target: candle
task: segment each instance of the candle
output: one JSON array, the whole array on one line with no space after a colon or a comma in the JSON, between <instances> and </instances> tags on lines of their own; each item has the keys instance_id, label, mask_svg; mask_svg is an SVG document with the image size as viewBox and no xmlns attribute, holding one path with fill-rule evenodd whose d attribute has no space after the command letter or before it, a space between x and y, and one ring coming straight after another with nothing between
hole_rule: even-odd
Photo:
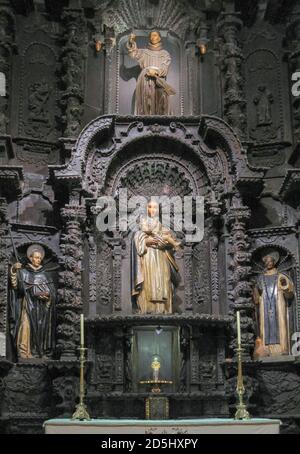
<instances>
[{"instance_id":1,"label":"candle","mask_svg":"<svg viewBox=\"0 0 300 454\"><path fill-rule=\"evenodd\" d=\"M240 311L237 311L236 315L237 319L237 338L238 348L242 347L241 346L241 334L240 317Z\"/></svg>"},{"instance_id":2,"label":"candle","mask_svg":"<svg viewBox=\"0 0 300 454\"><path fill-rule=\"evenodd\" d=\"M83 346L84 346L84 316L82 313L80 316L80 345Z\"/></svg>"}]
</instances>

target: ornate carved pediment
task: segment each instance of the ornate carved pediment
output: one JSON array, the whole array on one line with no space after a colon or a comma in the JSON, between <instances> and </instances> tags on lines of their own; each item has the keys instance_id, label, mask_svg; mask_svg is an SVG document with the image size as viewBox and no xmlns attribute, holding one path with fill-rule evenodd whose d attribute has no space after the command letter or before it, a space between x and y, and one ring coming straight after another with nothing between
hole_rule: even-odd
<instances>
[{"instance_id":1,"label":"ornate carved pediment","mask_svg":"<svg viewBox=\"0 0 300 454\"><path fill-rule=\"evenodd\" d=\"M113 118L109 116L107 117L101 117L94 120L86 126L80 135L72 152L71 159L67 165L59 166L50 166L50 172L52 172L58 180L63 179L74 179L81 177L85 162L87 158L88 152L93 144L95 143L96 138L100 139L104 135L109 132L113 124Z\"/></svg>"},{"instance_id":2,"label":"ornate carved pediment","mask_svg":"<svg viewBox=\"0 0 300 454\"><path fill-rule=\"evenodd\" d=\"M234 173L238 179L247 178L248 183L257 182L262 176L262 172L254 172L248 167L243 150L239 141L232 130L224 121L214 117L204 116L200 119L196 117L139 117L103 116L94 120L83 130L73 150L69 163L62 166L50 166L50 171L56 182L63 181L72 185L79 185L95 197L103 188L112 168L117 176L116 169L126 165L133 159L148 161L157 159L161 161L170 161L169 173L171 178L172 161L181 162L187 161L185 174L190 174L189 180L193 181L193 166L211 182L217 192L221 193L230 190L234 182ZM196 182L191 185L192 192L198 187L198 194L202 183ZM152 166L150 172L159 172L158 167ZM108 186L116 188L116 184L110 181ZM141 170L140 163L134 162L139 165L134 171Z\"/></svg>"}]
</instances>

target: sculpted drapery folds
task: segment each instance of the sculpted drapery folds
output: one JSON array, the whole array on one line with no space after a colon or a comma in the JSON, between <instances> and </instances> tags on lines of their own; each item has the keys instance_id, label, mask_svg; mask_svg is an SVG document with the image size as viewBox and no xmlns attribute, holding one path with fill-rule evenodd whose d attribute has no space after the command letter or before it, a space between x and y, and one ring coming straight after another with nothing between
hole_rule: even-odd
<instances>
[{"instance_id":1,"label":"sculpted drapery folds","mask_svg":"<svg viewBox=\"0 0 300 454\"><path fill-rule=\"evenodd\" d=\"M135 115L167 115L171 114L169 96L175 94L175 90L165 81L168 73L171 60L170 54L162 48L160 32L152 31L149 36L150 41L146 49L138 49L135 40L135 35L131 34L127 46L130 57L138 61L141 68L141 72L137 81L135 99Z\"/></svg>"},{"instance_id":2,"label":"sculpted drapery folds","mask_svg":"<svg viewBox=\"0 0 300 454\"><path fill-rule=\"evenodd\" d=\"M45 253L44 249L39 245L31 245L27 251L27 255L29 263L23 267L21 263L18 262L13 265L10 272L11 284L9 321L10 319L10 331L14 347L17 355L19 359L41 358L50 356L54 348L55 320L55 309L56 291L55 286L50 274L42 264Z\"/></svg>"},{"instance_id":3,"label":"sculpted drapery folds","mask_svg":"<svg viewBox=\"0 0 300 454\"><path fill-rule=\"evenodd\" d=\"M256 357L271 356L275 356L289 353L289 339L290 335L288 309L289 304L294 295L294 286L292 280L285 274L278 271L277 266L279 258L276 253L271 253L263 257L263 262L265 266L265 270L258 278L254 291L254 299L258 309L257 313L259 337L256 342L256 346L254 354Z\"/></svg>"},{"instance_id":4,"label":"sculpted drapery folds","mask_svg":"<svg viewBox=\"0 0 300 454\"><path fill-rule=\"evenodd\" d=\"M179 279L178 268L172 253L176 249L180 247L180 243L174 239L169 230L164 227L159 221L158 216L158 203L151 201L147 207L147 218L142 219L139 226L139 230L134 234L132 241L131 268L131 293L133 301L137 305L139 312L143 314L150 313L172 313L172 305L175 287L177 286Z\"/></svg>"}]
</instances>

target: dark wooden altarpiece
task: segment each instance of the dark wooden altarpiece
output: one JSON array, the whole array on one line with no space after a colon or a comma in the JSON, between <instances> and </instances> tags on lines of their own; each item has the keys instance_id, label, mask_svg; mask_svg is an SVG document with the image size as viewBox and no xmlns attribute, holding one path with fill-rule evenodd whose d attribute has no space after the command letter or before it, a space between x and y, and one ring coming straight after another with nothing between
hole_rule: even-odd
<instances>
[{"instance_id":1,"label":"dark wooden altarpiece","mask_svg":"<svg viewBox=\"0 0 300 454\"><path fill-rule=\"evenodd\" d=\"M41 433L43 421L52 417L70 417L78 400L78 374L79 315L85 313L88 356L86 401L92 417L144 417L144 399L147 393L136 381L142 377L134 345L139 335L162 329L169 349L164 359L174 384L164 390L170 401L170 417L230 417L235 409L236 363L236 336L235 311L241 310L242 342L245 351L245 376L246 398L250 413L255 416L281 418L283 432L300 432L300 360L291 355L269 361L253 361L253 351L256 334L255 311L252 295L253 282L261 254L268 249L277 251L295 284L295 297L290 308L290 332L299 331L300 315L299 234L300 180L300 101L291 94L291 76L300 66L300 6L298 1L218 0L113 0L109 1L83 0L0 0L0 72L6 93L0 97L0 333L7 343L0 353L0 431L6 433ZM174 315L142 315L134 313L130 301L130 240L126 233L103 234L96 229L97 199L100 195L117 195L120 188L127 188L129 196L166 193L173 196L200 195L205 196L205 235L201 243L187 243L176 255L182 278L174 304ZM30 243L44 245L47 260L58 267L58 298L56 306L56 348L52 359L15 363L9 337L8 296L8 271L13 259L10 228L19 254L23 258ZM174 116L133 116L133 103L136 69L126 53L125 41L134 29L138 43L144 43L148 32L154 28L161 32L164 45L173 58L170 79L177 92L174 98ZM207 52L202 56L196 43L207 38ZM104 45L96 52L96 40Z\"/></svg>"}]
</instances>

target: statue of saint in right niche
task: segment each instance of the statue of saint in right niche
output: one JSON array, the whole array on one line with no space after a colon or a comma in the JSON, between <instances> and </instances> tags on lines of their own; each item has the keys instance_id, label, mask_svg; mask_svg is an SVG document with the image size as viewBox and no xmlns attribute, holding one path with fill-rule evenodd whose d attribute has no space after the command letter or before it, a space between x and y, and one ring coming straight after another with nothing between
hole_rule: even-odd
<instances>
[{"instance_id":1,"label":"statue of saint in right niche","mask_svg":"<svg viewBox=\"0 0 300 454\"><path fill-rule=\"evenodd\" d=\"M138 49L135 40L135 35L131 33L127 44L128 52L130 57L137 60L142 70L137 80L135 100L135 115L167 115L171 114L170 107L170 96L176 94L175 90L165 81L168 73L171 60L170 54L162 48L161 36L158 31L152 31L149 36L149 43L147 49Z\"/></svg>"},{"instance_id":2,"label":"statue of saint in right niche","mask_svg":"<svg viewBox=\"0 0 300 454\"><path fill-rule=\"evenodd\" d=\"M277 356L289 353L289 340L290 336L288 306L294 295L294 286L292 281L286 274L279 272L277 266L279 262L279 253L275 251L267 254L262 259L265 269L258 278L254 290L254 299L258 309L257 312L258 336L256 342L254 356L257 358L267 356Z\"/></svg>"},{"instance_id":3,"label":"statue of saint in right niche","mask_svg":"<svg viewBox=\"0 0 300 454\"><path fill-rule=\"evenodd\" d=\"M179 280L179 271L173 255L173 251L181 247L181 243L174 239L170 231L161 224L158 217L159 211L159 204L155 201L150 201L147 206L147 217L142 219L139 226L139 230L133 236L131 252L131 295L141 314L160 313L172 313L172 306L175 288L178 284Z\"/></svg>"}]
</instances>

